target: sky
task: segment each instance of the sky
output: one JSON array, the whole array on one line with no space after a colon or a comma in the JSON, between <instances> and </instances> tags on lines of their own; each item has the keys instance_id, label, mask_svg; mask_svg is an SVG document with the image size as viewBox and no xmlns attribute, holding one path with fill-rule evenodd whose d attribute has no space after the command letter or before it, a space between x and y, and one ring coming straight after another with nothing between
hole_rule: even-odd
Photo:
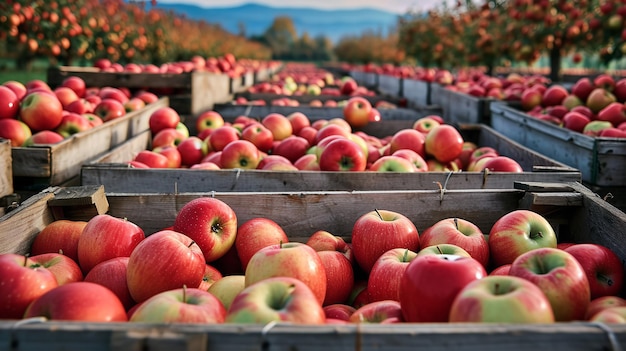
<instances>
[{"instance_id":1,"label":"sky","mask_svg":"<svg viewBox=\"0 0 626 351\"><path fill-rule=\"evenodd\" d=\"M263 4L276 7L307 7L330 10L335 9L358 8L368 7L385 10L391 12L400 14L405 13L410 10L419 11L432 8L440 5L445 0L333 0L329 1L325 0L227 0L157 0L157 2L170 3L186 3L198 5L202 7L230 7L252 2Z\"/></svg>"}]
</instances>

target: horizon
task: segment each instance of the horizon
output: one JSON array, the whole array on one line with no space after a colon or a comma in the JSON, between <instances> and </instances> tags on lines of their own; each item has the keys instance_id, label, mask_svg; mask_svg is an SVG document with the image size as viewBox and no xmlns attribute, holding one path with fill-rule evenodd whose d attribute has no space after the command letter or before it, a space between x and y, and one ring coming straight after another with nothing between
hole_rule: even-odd
<instances>
[{"instance_id":1,"label":"horizon","mask_svg":"<svg viewBox=\"0 0 626 351\"><path fill-rule=\"evenodd\" d=\"M172 4L185 4L194 5L205 8L226 8L239 6L252 3L270 7L309 8L324 10L339 10L369 8L390 12L396 14L403 14L412 11L422 11L433 8L442 4L444 0L396 0L386 1L383 6L381 0L337 0L330 2L324 2L317 0L291 0L288 4L281 0L157 0L157 8L159 3ZM444 1L451 2L451 0Z\"/></svg>"}]
</instances>

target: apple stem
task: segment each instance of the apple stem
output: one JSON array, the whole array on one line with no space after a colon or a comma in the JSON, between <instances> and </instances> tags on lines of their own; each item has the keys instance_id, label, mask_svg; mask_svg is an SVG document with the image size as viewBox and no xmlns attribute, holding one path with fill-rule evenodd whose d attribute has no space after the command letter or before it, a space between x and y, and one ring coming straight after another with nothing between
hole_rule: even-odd
<instances>
[{"instance_id":1,"label":"apple stem","mask_svg":"<svg viewBox=\"0 0 626 351\"><path fill-rule=\"evenodd\" d=\"M610 278L610 277L603 274L597 274L597 279L609 286L613 286L614 284L614 280Z\"/></svg>"},{"instance_id":2,"label":"apple stem","mask_svg":"<svg viewBox=\"0 0 626 351\"><path fill-rule=\"evenodd\" d=\"M458 225L458 218L455 217L453 220L454 220L455 227L458 231L459 228Z\"/></svg>"},{"instance_id":3,"label":"apple stem","mask_svg":"<svg viewBox=\"0 0 626 351\"><path fill-rule=\"evenodd\" d=\"M27 266L27 262L29 255L28 253L24 255L24 259L23 266L25 267Z\"/></svg>"},{"instance_id":4,"label":"apple stem","mask_svg":"<svg viewBox=\"0 0 626 351\"><path fill-rule=\"evenodd\" d=\"M495 293L495 295L499 295L500 293L499 288L500 290L500 287L499 283L495 283L494 289Z\"/></svg>"},{"instance_id":5,"label":"apple stem","mask_svg":"<svg viewBox=\"0 0 626 351\"><path fill-rule=\"evenodd\" d=\"M407 249L405 249L403 257L403 261L402 259L403 262L407 262L408 258L408 254L409 250Z\"/></svg>"},{"instance_id":6,"label":"apple stem","mask_svg":"<svg viewBox=\"0 0 626 351\"><path fill-rule=\"evenodd\" d=\"M376 209L374 210L381 220L382 220L382 216L379 211L380 210Z\"/></svg>"},{"instance_id":7,"label":"apple stem","mask_svg":"<svg viewBox=\"0 0 626 351\"><path fill-rule=\"evenodd\" d=\"M183 297L182 301L185 302L186 302L186 291L187 287L186 284L183 284Z\"/></svg>"},{"instance_id":8,"label":"apple stem","mask_svg":"<svg viewBox=\"0 0 626 351\"><path fill-rule=\"evenodd\" d=\"M63 254L63 249L59 249L59 254L63 255L64 253Z\"/></svg>"},{"instance_id":9,"label":"apple stem","mask_svg":"<svg viewBox=\"0 0 626 351\"><path fill-rule=\"evenodd\" d=\"M192 240L188 246L188 248L189 248L195 244L196 244L195 241Z\"/></svg>"},{"instance_id":10,"label":"apple stem","mask_svg":"<svg viewBox=\"0 0 626 351\"><path fill-rule=\"evenodd\" d=\"M436 247L439 253L442 254L443 254L443 252L438 244Z\"/></svg>"},{"instance_id":11,"label":"apple stem","mask_svg":"<svg viewBox=\"0 0 626 351\"><path fill-rule=\"evenodd\" d=\"M283 246L283 242L281 239L279 242L279 248L283 249L282 248Z\"/></svg>"}]
</instances>

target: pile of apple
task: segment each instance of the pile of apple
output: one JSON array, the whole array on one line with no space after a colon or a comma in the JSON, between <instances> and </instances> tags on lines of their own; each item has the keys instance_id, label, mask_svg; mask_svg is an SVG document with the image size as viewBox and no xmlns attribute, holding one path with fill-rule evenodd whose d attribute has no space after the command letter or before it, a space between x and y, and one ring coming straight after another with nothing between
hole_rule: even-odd
<instances>
[{"instance_id":1,"label":"pile of apple","mask_svg":"<svg viewBox=\"0 0 626 351\"><path fill-rule=\"evenodd\" d=\"M470 221L453 217L441 219L419 232L413 222L401 213L381 209L368 212L355 219L348 241L321 228L314 229L306 243L291 241L281 226L269 218L256 217L239 224L235 211L225 202L213 197L199 197L184 204L169 227L147 236L141 228L130 221L105 214L98 215L87 221L57 220L46 226L34 239L29 255L0 254L0 319L17 319L43 316L49 319L100 322L122 321L156 323L266 323L282 321L303 324L473 322L500 323L546 323L588 320L609 323L626 323L626 301L621 297L625 270L618 256L606 246L558 242L551 224L540 213L520 209L503 214L485 234Z\"/></svg>"},{"instance_id":2,"label":"pile of apple","mask_svg":"<svg viewBox=\"0 0 626 351\"><path fill-rule=\"evenodd\" d=\"M70 76L65 79L59 87L52 89L46 82L39 80L32 80L24 84L16 81L8 81L0 85L0 138L10 139L13 147L24 146L31 146L37 144L55 144L75 134L92 128L125 115L129 112L141 109L147 104L157 101L158 97L154 94L144 91L138 92L132 95L129 89L109 87L96 88L92 87L87 87L83 79L75 76Z\"/></svg>"},{"instance_id":3,"label":"pile of apple","mask_svg":"<svg viewBox=\"0 0 626 351\"><path fill-rule=\"evenodd\" d=\"M486 98L505 101L521 101L523 92L530 88L537 86L544 87L549 82L544 76L538 75L522 75L515 73L511 73L504 77L490 76L479 70L467 70L458 73L453 82L446 86L446 89L462 93L481 98ZM453 77L447 77L447 82Z\"/></svg>"},{"instance_id":4,"label":"pile of apple","mask_svg":"<svg viewBox=\"0 0 626 351\"><path fill-rule=\"evenodd\" d=\"M618 80L607 74L601 74L592 79L588 77L580 78L572 87L570 91L562 85L558 84L547 87L538 85L524 91L521 99L522 109L532 116L550 123L587 135L595 137L626 138L626 77Z\"/></svg>"},{"instance_id":5,"label":"pile of apple","mask_svg":"<svg viewBox=\"0 0 626 351\"><path fill-rule=\"evenodd\" d=\"M301 112L295 112L287 116L277 113L271 113L259 120L240 115L231 123L225 122L222 116L213 110L200 114L196 121L197 135L189 136L189 130L181 121L177 112L169 107L160 108L150 116L150 128L153 134L151 148L140 152L128 163L137 168L247 169L291 171L369 171L385 172L470 171L523 172L517 161L501 155L493 148L465 141L457 129L445 123L440 116L432 115L415 120L412 128L404 129L384 138L373 136L357 129L380 120L378 110L364 97L351 97L343 108L343 116L327 120L323 119L312 121Z\"/></svg>"}]
</instances>

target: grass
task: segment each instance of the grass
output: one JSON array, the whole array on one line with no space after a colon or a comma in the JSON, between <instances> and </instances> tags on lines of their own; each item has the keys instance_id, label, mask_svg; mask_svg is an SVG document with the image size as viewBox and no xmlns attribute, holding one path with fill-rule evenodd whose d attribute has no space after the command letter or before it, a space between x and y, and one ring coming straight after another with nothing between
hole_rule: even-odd
<instances>
[{"instance_id":1,"label":"grass","mask_svg":"<svg viewBox=\"0 0 626 351\"><path fill-rule=\"evenodd\" d=\"M34 61L30 70L25 70L16 68L15 61L14 59L0 58L0 84L6 81L13 80L25 83L29 81L37 79L47 81L47 69L49 64L48 60L38 60Z\"/></svg>"}]
</instances>

